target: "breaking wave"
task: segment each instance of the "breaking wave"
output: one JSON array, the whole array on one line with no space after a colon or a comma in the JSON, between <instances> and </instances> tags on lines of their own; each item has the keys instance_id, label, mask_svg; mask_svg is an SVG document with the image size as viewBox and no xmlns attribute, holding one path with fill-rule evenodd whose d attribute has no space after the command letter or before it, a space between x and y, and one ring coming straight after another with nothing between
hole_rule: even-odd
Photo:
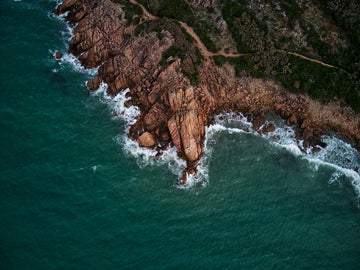
<instances>
[{"instance_id":1,"label":"breaking wave","mask_svg":"<svg viewBox=\"0 0 360 270\"><path fill-rule=\"evenodd\" d=\"M236 133L246 133L265 138L273 145L284 149L296 156L309 162L311 168L316 171L323 166L332 167L335 171L329 179L329 184L337 182L343 176L349 178L358 197L360 198L360 176L357 171L360 166L360 157L358 151L349 144L338 138L323 135L322 140L327 146L314 153L309 148L305 154L302 145L302 141L298 142L295 138L295 133L294 129L285 125L284 121L269 121L266 123L273 123L276 127L274 131L261 135L252 129L252 124L244 115L231 112L218 114L214 119L214 123L206 128L203 156L200 160L197 173L189 176L185 186L178 185L179 188L188 188L200 183L204 186L209 183L209 163L213 150L213 146L216 142L216 136L219 132ZM97 91L92 94L111 106L114 119L121 118L125 124L125 132L116 137L115 141L123 146L124 151L128 154L136 158L137 162L140 167L157 164L166 165L172 173L180 179L186 166L186 162L178 157L176 147L170 147L166 150L162 150L158 151L139 146L137 142L130 139L128 135L130 125L134 124L140 114L140 110L135 106L126 107L124 102L131 98L125 96L131 90L125 89L112 98L106 94L107 85L103 82ZM88 74L92 76L96 74L98 69L87 69L83 67L78 59L64 50L62 52L62 58L58 61L61 67L69 65L77 72ZM64 48L68 48L69 43L73 35L73 28L67 25L67 28L61 32ZM57 50L49 50L54 58ZM62 14L59 18L63 20L67 14ZM58 5L63 1L55 0L56 4Z\"/></svg>"},{"instance_id":2,"label":"breaking wave","mask_svg":"<svg viewBox=\"0 0 360 270\"><path fill-rule=\"evenodd\" d=\"M78 58L68 52L69 45L71 40L73 36L73 32L77 25L76 23L73 27L66 23L66 28L60 32L61 39L63 44L61 49L50 49L49 52L55 60L57 51L62 55L60 59L57 60L61 68L65 68L69 66L72 68L71 69L79 73L87 74L93 76L97 74L99 68L95 68L89 69L84 67L78 59ZM49 13L48 15L51 19L65 21L65 17L67 16L68 12L65 13L58 16L53 13ZM57 8L63 1L59 0L55 0L56 6ZM53 72L57 72L59 69L53 69Z\"/></svg>"},{"instance_id":3,"label":"breaking wave","mask_svg":"<svg viewBox=\"0 0 360 270\"><path fill-rule=\"evenodd\" d=\"M223 113L216 116L212 125L206 127L204 147L204 154L200 160L197 174L188 175L187 183L184 186L178 185L179 188L188 188L200 183L203 187L209 183L209 164L213 150L213 146L216 142L216 136L219 132L234 133L246 133L265 138L267 140L276 147L285 149L296 157L307 160L310 168L316 171L322 166L332 167L335 171L329 180L329 184L336 182L341 176L345 176L349 178L357 194L360 199L360 176L355 170L360 167L359 160L359 153L351 145L336 137L323 136L322 141L328 146L316 152L312 153L312 149L308 149L305 154L303 150L302 141L298 142L295 138L295 132L293 128L285 125L284 121L269 121L262 126L260 130L268 123L275 124L275 130L264 135L260 135L259 133L252 129L252 124L244 115L231 112L229 113ZM158 153L156 150L140 147L136 141L131 140L128 136L129 126L135 123L137 118L140 114L140 109L134 106L126 107L125 102L131 98L125 96L131 90L125 89L113 98L109 97L106 93L107 85L102 83L99 89L93 95L99 96L100 100L108 103L112 108L112 114L114 118L121 118L125 123L125 134L117 136L116 141L122 145L125 152L136 158L140 167L157 164L166 165L180 179L186 166L185 162L177 156L176 147L171 147Z\"/></svg>"},{"instance_id":4,"label":"breaking wave","mask_svg":"<svg viewBox=\"0 0 360 270\"><path fill-rule=\"evenodd\" d=\"M140 168L150 165L156 165L154 164L166 165L169 170L179 178L182 176L182 173L186 166L186 162L178 157L176 147L169 147L165 150L158 151L153 149L149 149L145 147L140 147L138 143L130 139L128 135L130 126L136 123L137 119L140 114L139 108L135 106L126 107L124 103L132 98L126 96L130 90L128 89L123 90L114 97L110 97L106 92L108 87L106 83L101 83L99 89L92 94L100 99L100 101L107 103L111 108L112 112L111 112L113 119L121 119L124 123L124 133L117 136L114 140L122 146L126 154L135 157Z\"/></svg>"},{"instance_id":5,"label":"breaking wave","mask_svg":"<svg viewBox=\"0 0 360 270\"><path fill-rule=\"evenodd\" d=\"M252 129L252 123L247 120L243 115L231 112L220 114L215 117L215 123L206 129L206 137L204 153L202 160L201 165L206 167L201 169L208 174L207 164L212 152L212 145L216 143L214 135L220 132L235 133L246 133L265 138L267 140L276 147L283 148L295 156L308 161L310 168L316 172L321 166L329 167L335 170L329 180L329 184L336 182L343 176L347 177L350 181L359 199L360 197L360 176L358 172L360 165L360 153L348 143L334 136L323 136L322 140L326 145L326 147L317 149L319 151L312 151L313 149L309 148L304 153L303 141L297 141L295 137L295 131L292 127L286 126L285 121L268 121L259 129L261 130L266 124L271 123L275 125L275 130L271 132L262 135Z\"/></svg>"}]
</instances>

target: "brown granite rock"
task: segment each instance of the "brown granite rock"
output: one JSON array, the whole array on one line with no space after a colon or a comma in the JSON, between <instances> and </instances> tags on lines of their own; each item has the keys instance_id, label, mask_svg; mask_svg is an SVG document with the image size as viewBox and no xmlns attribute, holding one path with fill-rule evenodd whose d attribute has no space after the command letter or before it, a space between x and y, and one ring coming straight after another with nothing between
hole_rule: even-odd
<instances>
[{"instance_id":1,"label":"brown granite rock","mask_svg":"<svg viewBox=\"0 0 360 270\"><path fill-rule=\"evenodd\" d=\"M66 20L75 27L74 35L71 41L69 51L79 58L83 66L90 68L99 66L98 73L88 84L89 91L97 90L102 81L108 84L108 94L113 96L126 88L130 89L131 102L126 103L140 107L141 113L136 123L130 127L129 136L144 147L155 147L159 142L162 148L167 147L169 142L178 147L178 155L188 162L181 183L185 183L187 174L196 172L196 166L202 155L205 128L210 122L209 118L217 113L229 110L240 112L247 116L253 116L255 128L264 124L266 113L275 112L286 120L288 124L298 126L297 139L305 139L305 145L311 145L317 142L321 134L325 134L329 131L334 131L355 143L360 149L360 115L344 108L334 102L325 105L304 95L296 95L288 92L279 84L271 80L253 78L245 71L240 72L240 77L236 73L234 68L229 62L220 67L216 66L209 57L205 57L199 69L199 79L196 86L190 84L190 80L181 72L182 68L191 73L193 66L188 57L184 62L179 58L170 56L168 64L160 65L163 53L175 44L175 38L166 30L161 31L161 41L155 32L134 36L135 27L126 23L124 12L120 6L109 0L65 0L57 9L56 14L68 13ZM190 5L217 6L217 0L191 0ZM271 132L276 128L271 124L263 126L262 133ZM206 46L199 46L195 38L194 44L203 51ZM145 15L142 20L155 19Z\"/></svg>"},{"instance_id":2,"label":"brown granite rock","mask_svg":"<svg viewBox=\"0 0 360 270\"><path fill-rule=\"evenodd\" d=\"M275 131L275 127L273 123L266 123L262 129L262 133L265 134Z\"/></svg>"},{"instance_id":3,"label":"brown granite rock","mask_svg":"<svg viewBox=\"0 0 360 270\"><path fill-rule=\"evenodd\" d=\"M58 60L62 58L62 54L61 53L57 51L55 54L55 58Z\"/></svg>"},{"instance_id":4,"label":"brown granite rock","mask_svg":"<svg viewBox=\"0 0 360 270\"><path fill-rule=\"evenodd\" d=\"M95 76L93 79L87 82L87 85L89 92L93 92L97 90L98 88L99 90L100 85L102 81L102 80L99 76Z\"/></svg>"},{"instance_id":5,"label":"brown granite rock","mask_svg":"<svg viewBox=\"0 0 360 270\"><path fill-rule=\"evenodd\" d=\"M140 146L148 147L150 148L155 146L156 145L156 141L153 135L149 132L145 132L140 136L138 141Z\"/></svg>"}]
</instances>

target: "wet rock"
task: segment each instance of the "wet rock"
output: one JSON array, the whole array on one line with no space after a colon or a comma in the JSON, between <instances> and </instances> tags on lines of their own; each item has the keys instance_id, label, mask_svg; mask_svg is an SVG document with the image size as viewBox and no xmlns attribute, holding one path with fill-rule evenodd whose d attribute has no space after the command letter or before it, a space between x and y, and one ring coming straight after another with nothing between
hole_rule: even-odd
<instances>
[{"instance_id":1,"label":"wet rock","mask_svg":"<svg viewBox=\"0 0 360 270\"><path fill-rule=\"evenodd\" d=\"M93 79L87 82L88 91L90 92L94 92L99 89L100 85L102 81L102 80L99 76L95 76Z\"/></svg>"},{"instance_id":2,"label":"wet rock","mask_svg":"<svg viewBox=\"0 0 360 270\"><path fill-rule=\"evenodd\" d=\"M156 145L156 141L153 135L149 132L145 132L139 137L138 141L140 146L147 147L149 147L150 148L155 146Z\"/></svg>"},{"instance_id":3,"label":"wet rock","mask_svg":"<svg viewBox=\"0 0 360 270\"><path fill-rule=\"evenodd\" d=\"M264 124L266 119L265 118L265 114L263 113L261 113L256 116L256 117L252 122L253 126L251 127L255 130L258 131L260 127Z\"/></svg>"},{"instance_id":4,"label":"wet rock","mask_svg":"<svg viewBox=\"0 0 360 270\"><path fill-rule=\"evenodd\" d=\"M186 184L187 178L191 175L195 174L197 172L196 167L192 165L188 165L184 171L183 170L183 175L181 180L181 184L183 185Z\"/></svg>"},{"instance_id":5,"label":"wet rock","mask_svg":"<svg viewBox=\"0 0 360 270\"><path fill-rule=\"evenodd\" d=\"M124 102L124 106L127 108L129 108L133 105L131 100L128 100Z\"/></svg>"},{"instance_id":6,"label":"wet rock","mask_svg":"<svg viewBox=\"0 0 360 270\"><path fill-rule=\"evenodd\" d=\"M65 0L57 9L56 14L69 13L65 19L75 27L69 50L77 57L85 67L99 67L97 76L88 82L89 91L97 91L102 81L108 85L107 94L114 96L124 89L129 88L131 99L125 106L137 105L141 112L136 123L130 126L129 133L130 138L138 141L140 145L147 147L155 147L159 142L164 149L170 142L178 148L178 156L186 160L187 164L182 183L185 183L187 174L196 172L197 161L201 158L206 125L214 114L229 110L255 116L253 128L258 128L265 123L265 113L274 112L285 119L289 125L298 125L297 140L305 140L305 144L312 145L319 142L320 135L332 130L355 142L360 149L359 115L343 110L341 106L334 104L324 105L304 95L294 95L272 80L254 78L244 71L238 76L233 65L226 63L220 68L205 58L198 68L199 79L195 88L181 71L194 72L193 59L188 58L170 57L171 61L164 65L159 64L164 53L175 44L175 39L169 31L164 28L161 41L154 32L134 36L135 27L126 25L124 12L119 5L108 0ZM217 0L196 0L191 2L192 6L217 7ZM262 129L263 133L275 131L274 124L265 124ZM220 21L218 27L227 31L227 23Z\"/></svg>"},{"instance_id":7,"label":"wet rock","mask_svg":"<svg viewBox=\"0 0 360 270\"><path fill-rule=\"evenodd\" d=\"M275 127L273 123L267 123L263 126L262 131L262 133L265 134L275 131Z\"/></svg>"},{"instance_id":8,"label":"wet rock","mask_svg":"<svg viewBox=\"0 0 360 270\"><path fill-rule=\"evenodd\" d=\"M161 133L161 137L162 141L167 142L169 142L171 139L170 133L167 131Z\"/></svg>"},{"instance_id":9,"label":"wet rock","mask_svg":"<svg viewBox=\"0 0 360 270\"><path fill-rule=\"evenodd\" d=\"M62 54L61 53L57 51L55 54L55 58L58 60L62 58Z\"/></svg>"}]
</instances>

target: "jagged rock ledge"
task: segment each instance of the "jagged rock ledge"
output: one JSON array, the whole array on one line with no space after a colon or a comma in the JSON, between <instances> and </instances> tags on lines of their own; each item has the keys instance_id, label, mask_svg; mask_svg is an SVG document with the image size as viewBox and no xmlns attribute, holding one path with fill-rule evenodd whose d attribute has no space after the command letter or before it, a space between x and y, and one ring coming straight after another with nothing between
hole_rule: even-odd
<instances>
[{"instance_id":1,"label":"jagged rock ledge","mask_svg":"<svg viewBox=\"0 0 360 270\"><path fill-rule=\"evenodd\" d=\"M197 85L192 85L189 79L182 72L183 64L180 58L171 59L171 64L159 65L163 55L175 42L175 36L165 29L161 31L161 41L154 31L136 36L134 25L128 26L121 6L113 3L109 0L66 0L56 9L56 14L62 14L67 12L66 19L70 25L75 26L74 33L68 50L77 57L86 68L100 67L98 73L88 84L89 91L97 90L101 82L108 83L108 95L114 95L126 88L130 88L131 101L127 105L135 105L140 108L141 114L136 122L130 129L129 136L145 147L167 148L170 144L177 146L179 156L186 160L187 165L181 183L185 183L188 174L196 172L197 164L202 155L205 132L205 126L210 124L211 117L218 113L229 110L241 112L253 122L254 129L258 129L265 121L267 115L274 112L286 120L286 124L296 126L297 138L304 139L304 147L318 145L322 134L335 133L352 142L356 148L360 150L360 115L354 113L351 109L332 103L325 105L304 95L296 95L289 92L273 80L251 78L245 72L240 76L236 76L234 67L229 64L218 67L206 56L202 62ZM151 16L144 12L140 21L152 20ZM198 46L195 39L193 46ZM273 128L268 126L268 131Z\"/></svg>"}]
</instances>

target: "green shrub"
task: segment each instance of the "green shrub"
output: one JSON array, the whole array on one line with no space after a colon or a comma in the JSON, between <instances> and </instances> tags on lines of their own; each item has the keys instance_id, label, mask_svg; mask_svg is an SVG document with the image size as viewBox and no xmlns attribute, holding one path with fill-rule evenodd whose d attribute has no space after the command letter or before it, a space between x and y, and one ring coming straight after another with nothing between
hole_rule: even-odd
<instances>
[{"instance_id":1,"label":"green shrub","mask_svg":"<svg viewBox=\"0 0 360 270\"><path fill-rule=\"evenodd\" d=\"M222 66L227 60L227 58L225 56L221 55L215 55L217 56L213 56L214 63L218 66Z\"/></svg>"},{"instance_id":2,"label":"green shrub","mask_svg":"<svg viewBox=\"0 0 360 270\"><path fill-rule=\"evenodd\" d=\"M139 24L140 20L140 17L143 13L142 9L139 5L133 4L131 2L124 0L112 0L112 2L117 3L123 6L125 14L125 19L127 20L127 24L129 25L134 22L135 25ZM135 15L135 19L134 17Z\"/></svg>"},{"instance_id":3,"label":"green shrub","mask_svg":"<svg viewBox=\"0 0 360 270\"><path fill-rule=\"evenodd\" d=\"M360 109L360 95L359 86L352 82L350 74L344 70L336 68L332 68L294 56L290 56L291 69L291 73L285 74L278 74L277 78L281 81L286 88L295 92L302 91L307 93L312 97L320 99L326 102L331 100L335 97L343 97L346 101L354 110L359 111ZM299 82L300 86L299 89L294 88L295 82Z\"/></svg>"},{"instance_id":4,"label":"green shrub","mask_svg":"<svg viewBox=\"0 0 360 270\"><path fill-rule=\"evenodd\" d=\"M151 13L159 17L165 17L179 20L187 23L188 25L193 26L195 25L195 18L191 8L185 0L149 0L151 1L145 0L139 0L139 3L143 4Z\"/></svg>"},{"instance_id":5,"label":"green shrub","mask_svg":"<svg viewBox=\"0 0 360 270\"><path fill-rule=\"evenodd\" d=\"M294 28L296 19L297 20L300 20L303 12L302 8L300 8L300 7L295 0L284 0L280 1L280 3L281 7L285 10L285 12L287 15L288 19L288 23L291 28Z\"/></svg>"}]
</instances>

